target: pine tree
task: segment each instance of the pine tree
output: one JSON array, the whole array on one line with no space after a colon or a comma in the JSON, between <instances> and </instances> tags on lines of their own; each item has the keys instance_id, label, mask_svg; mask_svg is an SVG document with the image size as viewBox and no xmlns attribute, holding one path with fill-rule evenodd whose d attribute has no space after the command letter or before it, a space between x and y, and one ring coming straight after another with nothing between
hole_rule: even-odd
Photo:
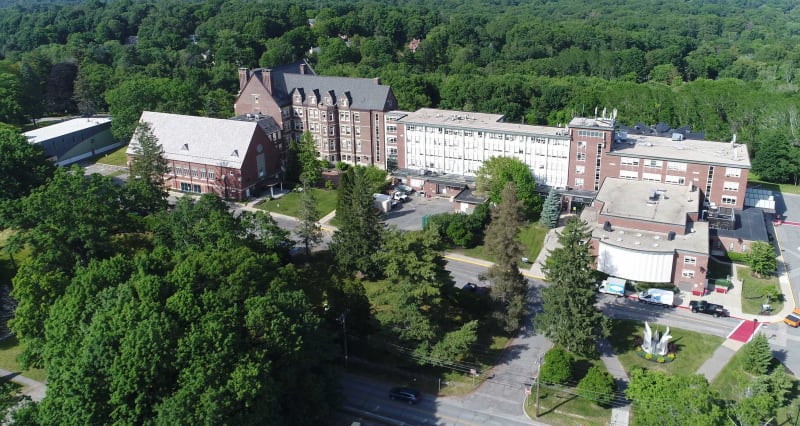
<instances>
[{"instance_id":1,"label":"pine tree","mask_svg":"<svg viewBox=\"0 0 800 426\"><path fill-rule=\"evenodd\" d=\"M549 228L557 228L561 210L560 197L554 190L551 190L544 202L544 203L540 219L540 223Z\"/></svg>"},{"instance_id":2,"label":"pine tree","mask_svg":"<svg viewBox=\"0 0 800 426\"><path fill-rule=\"evenodd\" d=\"M762 333L758 333L750 342L745 345L743 357L743 366L745 370L753 374L768 374L772 362L773 356L767 337Z\"/></svg>"},{"instance_id":3,"label":"pine tree","mask_svg":"<svg viewBox=\"0 0 800 426\"><path fill-rule=\"evenodd\" d=\"M491 292L491 297L499 307L495 311L496 318L502 323L505 330L511 332L518 328L525 313L525 302L527 294L527 282L520 272L518 266L522 253L522 246L518 238L519 230L523 223L524 205L516 198L516 187L512 182L508 182L503 190L500 204L492 212L492 220L487 227L485 241L486 249L495 259L494 265L489 269L488 276L492 283Z\"/></svg>"},{"instance_id":4,"label":"pine tree","mask_svg":"<svg viewBox=\"0 0 800 426\"><path fill-rule=\"evenodd\" d=\"M154 133L150 124L142 121L137 128L132 142L133 157L130 164L130 177L126 183L125 190L128 205L131 210L141 214L149 214L164 210L167 205L167 199L168 193L164 185L164 177L167 172L167 162L164 156L163 149Z\"/></svg>"},{"instance_id":5,"label":"pine tree","mask_svg":"<svg viewBox=\"0 0 800 426\"><path fill-rule=\"evenodd\" d=\"M549 286L542 291L543 312L537 315L536 320L537 328L556 344L564 347L568 350L583 355L595 354L597 341L608 334L609 325L608 320L595 306L596 300L595 285L591 266L592 261L587 241L591 234L586 223L575 217L570 217L558 239L561 247L552 250L543 268Z\"/></svg>"},{"instance_id":6,"label":"pine tree","mask_svg":"<svg viewBox=\"0 0 800 426\"><path fill-rule=\"evenodd\" d=\"M322 240L322 231L319 222L320 216L317 205L317 200L309 183L305 180L303 187L304 189L301 194L301 202L299 212L299 216L300 222L295 231L304 245L306 254L310 253L311 246L319 244Z\"/></svg>"},{"instance_id":7,"label":"pine tree","mask_svg":"<svg viewBox=\"0 0 800 426\"><path fill-rule=\"evenodd\" d=\"M382 219L375 211L373 197L370 183L366 176L365 167L353 167L343 174L342 178L340 196L336 215L339 219L340 226L333 236L330 249L333 254L340 272L349 275L359 272L369 277L375 277L380 276L382 272L378 269L373 255L380 249L385 229Z\"/></svg>"}]
</instances>

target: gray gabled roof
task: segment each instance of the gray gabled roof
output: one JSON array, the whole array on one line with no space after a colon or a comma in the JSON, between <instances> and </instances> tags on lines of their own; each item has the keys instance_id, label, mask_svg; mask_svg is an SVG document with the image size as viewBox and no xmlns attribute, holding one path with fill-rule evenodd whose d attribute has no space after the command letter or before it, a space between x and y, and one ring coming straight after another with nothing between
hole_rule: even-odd
<instances>
[{"instance_id":1,"label":"gray gabled roof","mask_svg":"<svg viewBox=\"0 0 800 426\"><path fill-rule=\"evenodd\" d=\"M262 131L256 121L242 121L210 118L144 111L139 121L149 123L154 135L163 148L165 157L170 160L192 162L234 168L240 168L256 131ZM135 154L133 150L139 143L135 132L127 149L127 154Z\"/></svg>"},{"instance_id":2,"label":"gray gabled roof","mask_svg":"<svg viewBox=\"0 0 800 426\"><path fill-rule=\"evenodd\" d=\"M315 92L324 97L332 93L335 97L334 102L345 96L349 96L351 108L363 110L383 110L387 108L394 109L397 105L388 105L391 99L389 86L381 85L374 79L323 76L299 74L273 74L273 95L276 99L282 105L291 103L291 94L294 89L302 89L306 97Z\"/></svg>"}]
</instances>

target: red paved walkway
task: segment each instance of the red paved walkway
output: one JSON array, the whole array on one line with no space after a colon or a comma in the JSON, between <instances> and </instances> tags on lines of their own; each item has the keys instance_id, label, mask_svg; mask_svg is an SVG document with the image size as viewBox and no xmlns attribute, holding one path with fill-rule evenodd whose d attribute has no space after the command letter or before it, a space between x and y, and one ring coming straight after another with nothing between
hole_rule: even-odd
<instances>
[{"instance_id":1,"label":"red paved walkway","mask_svg":"<svg viewBox=\"0 0 800 426\"><path fill-rule=\"evenodd\" d=\"M744 320L740 323L728 336L729 339L745 343L749 341L758 329L761 324L755 321Z\"/></svg>"}]
</instances>

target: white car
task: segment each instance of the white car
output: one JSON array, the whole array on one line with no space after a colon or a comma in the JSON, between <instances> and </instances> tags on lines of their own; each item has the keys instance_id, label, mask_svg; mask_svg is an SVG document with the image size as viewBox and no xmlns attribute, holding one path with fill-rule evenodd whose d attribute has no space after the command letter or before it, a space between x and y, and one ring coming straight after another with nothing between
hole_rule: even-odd
<instances>
[{"instance_id":1,"label":"white car","mask_svg":"<svg viewBox=\"0 0 800 426\"><path fill-rule=\"evenodd\" d=\"M409 199L406 193L400 191L396 191L392 194L392 198L397 201L405 202Z\"/></svg>"}]
</instances>

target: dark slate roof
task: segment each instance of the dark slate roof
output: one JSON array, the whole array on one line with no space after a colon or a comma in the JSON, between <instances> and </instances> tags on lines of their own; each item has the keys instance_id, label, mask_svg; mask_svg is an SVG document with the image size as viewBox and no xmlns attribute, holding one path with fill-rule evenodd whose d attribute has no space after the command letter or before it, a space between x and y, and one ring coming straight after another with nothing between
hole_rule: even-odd
<instances>
[{"instance_id":1,"label":"dark slate roof","mask_svg":"<svg viewBox=\"0 0 800 426\"><path fill-rule=\"evenodd\" d=\"M670 137L675 133L683 134L685 139L698 140L705 140L705 132L692 132L690 125L676 128L671 128L668 124L661 122L652 127L641 122L637 122L634 126L630 127L623 125L619 125L619 130L627 133L633 135L658 136L663 137Z\"/></svg>"},{"instance_id":2,"label":"dark slate roof","mask_svg":"<svg viewBox=\"0 0 800 426\"><path fill-rule=\"evenodd\" d=\"M246 115L241 115L231 118L231 120L244 121L254 121L268 134L281 131L280 125L275 121L273 117L260 114L244 114Z\"/></svg>"},{"instance_id":3,"label":"dark slate roof","mask_svg":"<svg viewBox=\"0 0 800 426\"><path fill-rule=\"evenodd\" d=\"M273 74L273 95L282 106L291 103L291 93L295 88L302 89L306 96L311 93L316 93L322 97L330 93L337 97L333 101L337 101L343 96L350 96L350 107L354 109L367 110L378 110L395 109L397 106L391 93L389 86L380 85L377 81L373 79L292 74Z\"/></svg>"},{"instance_id":4,"label":"dark slate roof","mask_svg":"<svg viewBox=\"0 0 800 426\"><path fill-rule=\"evenodd\" d=\"M763 211L759 208L752 207L741 210L735 210L736 221L734 230L709 229L710 235L716 234L722 237L735 238L745 241L768 241L768 235Z\"/></svg>"},{"instance_id":5,"label":"dark slate roof","mask_svg":"<svg viewBox=\"0 0 800 426\"><path fill-rule=\"evenodd\" d=\"M455 197L455 201L461 202L469 204L482 204L489 200L487 196L480 195L476 195L473 188L466 187Z\"/></svg>"}]
</instances>

